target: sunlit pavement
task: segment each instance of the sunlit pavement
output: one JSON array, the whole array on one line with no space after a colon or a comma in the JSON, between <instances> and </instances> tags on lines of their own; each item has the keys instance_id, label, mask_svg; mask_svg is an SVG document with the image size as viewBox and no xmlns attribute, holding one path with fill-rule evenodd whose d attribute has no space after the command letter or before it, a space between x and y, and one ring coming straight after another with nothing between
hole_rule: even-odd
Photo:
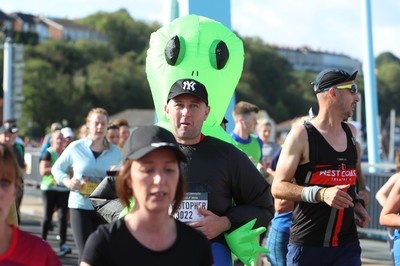
<instances>
[{"instance_id":1,"label":"sunlit pavement","mask_svg":"<svg viewBox=\"0 0 400 266\"><path fill-rule=\"evenodd\" d=\"M34 234L40 237L41 231L40 222L43 216L43 209L41 191L35 187L28 186L25 187L24 196L21 207L22 222L21 229ZM362 265L374 266L383 265L393 265L387 245L385 241L365 238L361 238L360 241L362 249ZM59 258L63 265L77 265L77 251L73 239L72 233L70 228L68 228L67 237L67 245L72 249L72 253ZM53 247L54 250L57 254L59 250L59 244L56 238L58 229L55 215L53 218L55 224L53 231L49 232L48 239L49 244ZM361 236L381 235L385 232L378 232L375 230L362 229ZM264 259L264 265L269 265L269 263Z\"/></svg>"}]
</instances>

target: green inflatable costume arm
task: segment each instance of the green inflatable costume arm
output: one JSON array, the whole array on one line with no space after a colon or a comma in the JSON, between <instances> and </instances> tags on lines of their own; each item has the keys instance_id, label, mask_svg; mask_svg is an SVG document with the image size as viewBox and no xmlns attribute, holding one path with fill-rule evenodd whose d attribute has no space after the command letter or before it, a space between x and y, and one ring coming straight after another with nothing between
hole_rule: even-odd
<instances>
[{"instance_id":1,"label":"green inflatable costume arm","mask_svg":"<svg viewBox=\"0 0 400 266\"><path fill-rule=\"evenodd\" d=\"M259 252L260 253L271 253L268 249L264 248L259 245L258 236L267 230L265 227L260 227L256 229L252 229L255 223L256 223L256 219L254 219L230 233L229 234L225 233L225 238L232 253L238 257L241 262L248 266L255 266L257 262Z\"/></svg>"}]
</instances>

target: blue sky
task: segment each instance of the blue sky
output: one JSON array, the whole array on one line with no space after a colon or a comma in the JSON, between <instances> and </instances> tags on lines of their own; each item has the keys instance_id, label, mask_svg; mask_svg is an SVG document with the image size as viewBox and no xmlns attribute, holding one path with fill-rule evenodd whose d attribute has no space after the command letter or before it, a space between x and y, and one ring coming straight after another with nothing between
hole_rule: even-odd
<instances>
[{"instance_id":1,"label":"blue sky","mask_svg":"<svg viewBox=\"0 0 400 266\"><path fill-rule=\"evenodd\" d=\"M315 50L342 53L363 61L364 50L361 17L361 12L363 0L339 0L329 1L307 0L296 1L292 0L231 0L232 28L242 36L259 37L269 44L295 48L302 46L307 46ZM80 18L99 11L113 12L121 8L126 8L133 18L145 21L157 21L161 23L165 18L164 3L168 0L55 0L51 1L45 0L0 0L0 9L7 13L19 11L36 15L42 15L55 17ZM375 56L388 50L400 58L400 0L371 0L373 35L373 46Z\"/></svg>"}]
</instances>

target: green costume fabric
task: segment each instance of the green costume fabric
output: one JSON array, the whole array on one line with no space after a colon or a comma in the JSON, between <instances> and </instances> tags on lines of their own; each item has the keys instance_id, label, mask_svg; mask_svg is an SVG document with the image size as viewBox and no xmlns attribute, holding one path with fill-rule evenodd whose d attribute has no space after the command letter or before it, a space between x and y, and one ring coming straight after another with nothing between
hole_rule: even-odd
<instances>
[{"instance_id":1,"label":"green costume fabric","mask_svg":"<svg viewBox=\"0 0 400 266\"><path fill-rule=\"evenodd\" d=\"M233 144L231 137L221 128L220 124L226 112L242 72L244 59L243 43L232 31L221 23L208 18L196 15L187 15L174 20L169 24L152 33L146 60L146 71L158 119L158 125L171 130L170 124L165 114L164 109L169 91L173 83L178 80L190 78L205 84L208 94L210 108L210 113L202 128L202 134L213 136Z\"/></svg>"},{"instance_id":2,"label":"green costume fabric","mask_svg":"<svg viewBox=\"0 0 400 266\"><path fill-rule=\"evenodd\" d=\"M225 238L232 253L238 257L241 262L248 266L255 266L257 262L258 258L258 253L269 253L269 250L259 246L258 236L267 230L265 227L260 227L256 229L252 229L257 219L254 219L232 232L228 234L225 234Z\"/></svg>"}]
</instances>

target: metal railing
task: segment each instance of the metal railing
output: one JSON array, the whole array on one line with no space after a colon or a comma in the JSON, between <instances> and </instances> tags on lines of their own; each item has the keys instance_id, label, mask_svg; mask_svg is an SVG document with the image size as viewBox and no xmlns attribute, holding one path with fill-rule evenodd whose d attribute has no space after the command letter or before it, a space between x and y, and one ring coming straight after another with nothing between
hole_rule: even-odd
<instances>
[{"instance_id":1,"label":"metal railing","mask_svg":"<svg viewBox=\"0 0 400 266\"><path fill-rule=\"evenodd\" d=\"M370 222L367 227L368 228L373 229L386 230L386 227L380 225L379 222L379 218L382 208L378 202L375 197L376 193L383 185L393 173L386 172L382 173L365 173L365 171L364 170L363 174L366 180L366 183L369 187L371 191L370 192L370 204L367 208L367 210L371 218Z\"/></svg>"}]
</instances>

